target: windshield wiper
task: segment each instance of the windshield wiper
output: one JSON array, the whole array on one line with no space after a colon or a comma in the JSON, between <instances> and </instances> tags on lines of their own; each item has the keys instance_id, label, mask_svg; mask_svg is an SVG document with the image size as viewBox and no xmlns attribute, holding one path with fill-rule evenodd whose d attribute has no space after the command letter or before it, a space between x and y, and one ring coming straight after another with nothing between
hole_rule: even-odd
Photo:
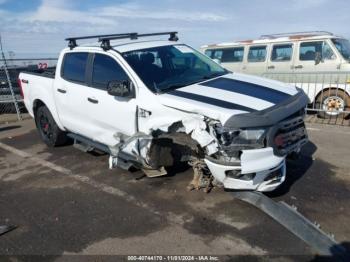
<instances>
[{"instance_id":1,"label":"windshield wiper","mask_svg":"<svg viewBox=\"0 0 350 262\"><path fill-rule=\"evenodd\" d=\"M165 92L173 90L179 88L186 86L188 84L174 84L170 85L163 89L159 89L158 88L157 93L165 93Z\"/></svg>"},{"instance_id":2,"label":"windshield wiper","mask_svg":"<svg viewBox=\"0 0 350 262\"><path fill-rule=\"evenodd\" d=\"M178 83L172 84L163 89L158 88L157 91L157 93L164 93L168 91L169 91L186 86L187 86L201 82L204 80L206 80L219 76L223 75L228 73L228 71L224 71L226 72L216 72L209 75L204 76L200 78L195 81L187 83Z\"/></svg>"},{"instance_id":3,"label":"windshield wiper","mask_svg":"<svg viewBox=\"0 0 350 262\"><path fill-rule=\"evenodd\" d=\"M219 76L226 74L228 72L216 72L214 73L213 73L209 75L205 75L202 79L209 79Z\"/></svg>"}]
</instances>

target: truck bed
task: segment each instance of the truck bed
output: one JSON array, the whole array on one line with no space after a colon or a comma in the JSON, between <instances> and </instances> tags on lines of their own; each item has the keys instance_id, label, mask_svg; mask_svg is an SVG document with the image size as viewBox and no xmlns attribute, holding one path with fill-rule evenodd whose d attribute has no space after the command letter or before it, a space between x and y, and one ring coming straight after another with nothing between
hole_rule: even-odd
<instances>
[{"instance_id":1,"label":"truck bed","mask_svg":"<svg viewBox=\"0 0 350 262\"><path fill-rule=\"evenodd\" d=\"M56 67L50 67L46 69L39 69L28 71L23 71L23 73L28 74L35 75L43 77L51 78L54 79L55 77Z\"/></svg>"}]
</instances>

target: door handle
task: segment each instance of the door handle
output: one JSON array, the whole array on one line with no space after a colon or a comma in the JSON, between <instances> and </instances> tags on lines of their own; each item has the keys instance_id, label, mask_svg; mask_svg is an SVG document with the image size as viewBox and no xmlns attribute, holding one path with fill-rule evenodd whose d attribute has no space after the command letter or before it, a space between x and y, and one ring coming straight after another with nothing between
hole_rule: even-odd
<instances>
[{"instance_id":1,"label":"door handle","mask_svg":"<svg viewBox=\"0 0 350 262\"><path fill-rule=\"evenodd\" d=\"M98 100L94 99L89 97L87 100L92 103L97 104L98 102Z\"/></svg>"},{"instance_id":2,"label":"door handle","mask_svg":"<svg viewBox=\"0 0 350 262\"><path fill-rule=\"evenodd\" d=\"M57 91L64 94L68 91L61 89L59 89L58 87Z\"/></svg>"},{"instance_id":3,"label":"door handle","mask_svg":"<svg viewBox=\"0 0 350 262\"><path fill-rule=\"evenodd\" d=\"M267 69L274 69L276 67L272 65L273 66L268 66Z\"/></svg>"},{"instance_id":4,"label":"door handle","mask_svg":"<svg viewBox=\"0 0 350 262\"><path fill-rule=\"evenodd\" d=\"M298 66L293 67L296 69L302 69L304 67L302 65L298 65Z\"/></svg>"}]
</instances>

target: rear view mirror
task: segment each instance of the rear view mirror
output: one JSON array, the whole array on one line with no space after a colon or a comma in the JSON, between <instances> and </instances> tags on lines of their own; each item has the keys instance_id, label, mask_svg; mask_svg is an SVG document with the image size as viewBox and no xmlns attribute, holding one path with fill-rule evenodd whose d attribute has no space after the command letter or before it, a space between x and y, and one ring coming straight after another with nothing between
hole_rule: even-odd
<instances>
[{"instance_id":1,"label":"rear view mirror","mask_svg":"<svg viewBox=\"0 0 350 262\"><path fill-rule=\"evenodd\" d=\"M119 97L132 98L134 97L134 94L132 89L132 85L130 81L128 80L116 80L108 83L107 90L108 94Z\"/></svg>"}]
</instances>

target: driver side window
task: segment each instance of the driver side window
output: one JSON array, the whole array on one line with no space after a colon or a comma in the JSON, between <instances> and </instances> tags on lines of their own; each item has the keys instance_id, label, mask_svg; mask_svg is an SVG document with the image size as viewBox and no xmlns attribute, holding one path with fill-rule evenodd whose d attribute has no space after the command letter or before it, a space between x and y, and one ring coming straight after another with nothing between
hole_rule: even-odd
<instances>
[{"instance_id":1,"label":"driver side window","mask_svg":"<svg viewBox=\"0 0 350 262\"><path fill-rule=\"evenodd\" d=\"M321 55L321 59L332 60L336 58L334 53L331 48L326 42L322 41L315 41L313 42L306 42L300 43L299 58L299 60L304 61L314 61L316 58L317 54Z\"/></svg>"},{"instance_id":2,"label":"driver side window","mask_svg":"<svg viewBox=\"0 0 350 262\"><path fill-rule=\"evenodd\" d=\"M94 57L92 72L92 86L95 87L99 88L106 89L109 82L118 80L120 81L129 79L129 78L125 72L117 62L117 61L112 58L112 57L105 55L96 53Z\"/></svg>"}]
</instances>

